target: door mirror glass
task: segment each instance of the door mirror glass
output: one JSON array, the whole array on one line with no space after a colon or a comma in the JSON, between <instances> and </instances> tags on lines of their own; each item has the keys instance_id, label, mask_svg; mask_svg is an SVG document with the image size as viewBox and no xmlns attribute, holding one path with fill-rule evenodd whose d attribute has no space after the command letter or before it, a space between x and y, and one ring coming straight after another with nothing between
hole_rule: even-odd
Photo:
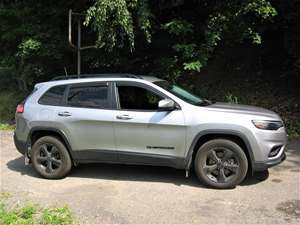
<instances>
[{"instance_id":1,"label":"door mirror glass","mask_svg":"<svg viewBox=\"0 0 300 225\"><path fill-rule=\"evenodd\" d=\"M163 99L159 101L158 105L159 109L164 110L172 111L173 110L176 108L175 103L173 100L169 99Z\"/></svg>"}]
</instances>

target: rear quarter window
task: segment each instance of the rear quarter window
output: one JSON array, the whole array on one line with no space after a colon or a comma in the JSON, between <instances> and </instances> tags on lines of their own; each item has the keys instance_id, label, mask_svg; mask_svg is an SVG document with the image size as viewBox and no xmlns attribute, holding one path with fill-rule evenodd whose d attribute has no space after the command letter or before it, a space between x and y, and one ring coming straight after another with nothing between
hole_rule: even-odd
<instances>
[{"instance_id":1,"label":"rear quarter window","mask_svg":"<svg viewBox=\"0 0 300 225\"><path fill-rule=\"evenodd\" d=\"M66 85L59 85L61 86L56 86L51 88L44 94L42 96L39 100L39 104L47 105L51 105L58 106L63 105L63 101L64 95L66 89Z\"/></svg>"}]
</instances>

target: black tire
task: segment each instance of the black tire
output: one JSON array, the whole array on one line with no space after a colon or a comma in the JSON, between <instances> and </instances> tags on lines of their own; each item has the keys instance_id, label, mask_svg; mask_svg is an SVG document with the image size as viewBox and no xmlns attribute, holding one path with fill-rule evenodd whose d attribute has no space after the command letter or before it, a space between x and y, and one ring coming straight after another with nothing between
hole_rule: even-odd
<instances>
[{"instance_id":1,"label":"black tire","mask_svg":"<svg viewBox=\"0 0 300 225\"><path fill-rule=\"evenodd\" d=\"M51 136L44 136L37 140L32 147L31 156L32 163L36 171L43 177L49 179L59 179L65 177L70 171L72 167L72 162L69 154L65 146L58 138Z\"/></svg>"},{"instance_id":2,"label":"black tire","mask_svg":"<svg viewBox=\"0 0 300 225\"><path fill-rule=\"evenodd\" d=\"M236 143L230 140L226 139L214 139L205 143L199 148L194 161L194 168L197 175L199 179L209 186L215 188L221 189L232 188L242 182L245 177L247 173L248 167L248 161L246 156L244 152L240 146Z\"/></svg>"}]
</instances>

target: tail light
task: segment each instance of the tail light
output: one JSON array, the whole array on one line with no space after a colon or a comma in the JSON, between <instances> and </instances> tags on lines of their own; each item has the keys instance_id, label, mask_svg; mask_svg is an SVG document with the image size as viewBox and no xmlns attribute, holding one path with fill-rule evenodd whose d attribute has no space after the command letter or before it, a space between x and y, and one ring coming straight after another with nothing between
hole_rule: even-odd
<instances>
[{"instance_id":1,"label":"tail light","mask_svg":"<svg viewBox=\"0 0 300 225\"><path fill-rule=\"evenodd\" d=\"M16 109L16 113L23 113L24 111L24 104L18 104Z\"/></svg>"}]
</instances>

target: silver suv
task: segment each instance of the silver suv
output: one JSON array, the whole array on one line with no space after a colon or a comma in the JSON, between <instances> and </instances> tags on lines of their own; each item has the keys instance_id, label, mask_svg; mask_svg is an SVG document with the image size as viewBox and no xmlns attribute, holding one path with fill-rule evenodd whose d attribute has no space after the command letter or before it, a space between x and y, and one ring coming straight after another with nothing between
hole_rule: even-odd
<instances>
[{"instance_id":1,"label":"silver suv","mask_svg":"<svg viewBox=\"0 0 300 225\"><path fill-rule=\"evenodd\" d=\"M25 157L26 162L32 163L35 169L42 177L55 179L65 177L73 167L81 163L116 163L167 166L185 170L187 175L192 166L199 179L208 185L217 188L230 188L235 186L243 180L248 172L262 171L281 162L285 159L284 149L287 142L287 135L281 118L274 112L261 108L237 104L213 103L198 96L176 85L155 77L124 74L101 74L99 75L83 75L77 79L73 76L36 84L33 92L22 104L18 105L16 112L16 127L14 138L16 147Z\"/></svg>"}]
</instances>

